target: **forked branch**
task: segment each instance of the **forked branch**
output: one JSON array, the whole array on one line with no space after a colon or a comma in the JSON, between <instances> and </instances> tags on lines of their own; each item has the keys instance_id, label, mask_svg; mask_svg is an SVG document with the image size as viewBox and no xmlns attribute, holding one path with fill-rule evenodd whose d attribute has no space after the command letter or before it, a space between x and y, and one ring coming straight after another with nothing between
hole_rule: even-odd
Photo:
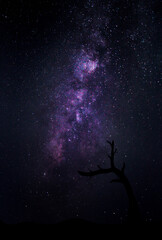
<instances>
[{"instance_id":1,"label":"forked branch","mask_svg":"<svg viewBox=\"0 0 162 240\"><path fill-rule=\"evenodd\" d=\"M111 180L110 184L111 183L122 183L124 186L126 190L128 197L129 201L128 218L128 222L131 223L135 223L140 222L140 216L139 212L138 205L135 198L130 184L124 172L125 168L125 163L123 163L123 166L121 170L115 167L114 161L114 157L117 152L117 149L115 148L114 141L110 142L111 141L107 141L111 148L111 151L110 156L108 153L108 157L110 160L110 168L105 169L100 167L98 164L98 170L93 171L89 170L88 172L78 171L78 173L82 176L86 176L90 177L102 174L110 173L114 173L117 177L116 179Z\"/></svg>"},{"instance_id":2,"label":"forked branch","mask_svg":"<svg viewBox=\"0 0 162 240\"><path fill-rule=\"evenodd\" d=\"M90 176L90 177L101 174L110 173L114 173L112 172L116 173L116 169L114 163L114 157L117 152L117 148L114 148L114 141L110 142L111 141L107 141L109 144L111 148L111 155L108 154L108 158L110 159L110 165L111 167L107 169L102 168L98 165L97 164L98 170L93 171L89 170L88 172L78 171L79 174L83 176Z\"/></svg>"}]
</instances>

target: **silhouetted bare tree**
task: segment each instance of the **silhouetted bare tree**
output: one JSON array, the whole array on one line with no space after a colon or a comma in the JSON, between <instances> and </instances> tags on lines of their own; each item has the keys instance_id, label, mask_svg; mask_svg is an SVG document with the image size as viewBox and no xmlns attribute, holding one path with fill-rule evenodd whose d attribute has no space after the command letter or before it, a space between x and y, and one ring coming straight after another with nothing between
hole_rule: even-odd
<instances>
[{"instance_id":1,"label":"silhouetted bare tree","mask_svg":"<svg viewBox=\"0 0 162 240\"><path fill-rule=\"evenodd\" d=\"M112 180L111 183L121 183L124 185L126 192L127 193L129 202L128 215L127 223L140 223L140 215L138 205L135 197L131 186L128 179L125 175L124 170L125 172L125 162L121 170L115 167L114 161L114 157L117 152L117 149L115 148L114 141L110 142L111 141L107 141L111 148L111 154L107 156L110 160L110 168L105 169L100 167L98 164L98 169L94 171L82 172L84 171L78 171L79 174L83 176L88 176L90 177L95 176L100 174L104 174L113 173L117 176L117 178Z\"/></svg>"}]
</instances>

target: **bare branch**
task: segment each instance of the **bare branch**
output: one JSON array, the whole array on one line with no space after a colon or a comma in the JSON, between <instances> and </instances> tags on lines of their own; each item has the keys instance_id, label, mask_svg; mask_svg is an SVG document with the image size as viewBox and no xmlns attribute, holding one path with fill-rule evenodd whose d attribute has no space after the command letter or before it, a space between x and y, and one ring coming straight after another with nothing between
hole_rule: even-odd
<instances>
[{"instance_id":1,"label":"bare branch","mask_svg":"<svg viewBox=\"0 0 162 240\"><path fill-rule=\"evenodd\" d=\"M108 153L107 155L110 160L110 168L106 169L101 168L99 164L98 166L97 164L98 170L93 171L89 170L88 172L78 171L78 173L82 176L88 176L90 177L102 174L110 173L114 173L115 174L117 178L110 181L112 182L109 183L122 183L124 186L128 196L129 202L129 218L132 223L137 222L139 223L140 219L140 216L137 202L135 198L130 184L124 172L125 168L125 162L124 162L122 167L121 170L115 167L114 161L114 157L117 152L117 148L114 148L114 141L111 142L107 140L107 142L110 144L111 150L110 156Z\"/></svg>"},{"instance_id":2,"label":"bare branch","mask_svg":"<svg viewBox=\"0 0 162 240\"><path fill-rule=\"evenodd\" d=\"M101 169L103 169L99 166L101 165L97 165L98 168Z\"/></svg>"},{"instance_id":3,"label":"bare branch","mask_svg":"<svg viewBox=\"0 0 162 240\"><path fill-rule=\"evenodd\" d=\"M87 172L79 171L77 172L82 176L91 176L89 177L101 174L109 173L113 172L112 168L107 168L109 169L100 169L95 171L91 171Z\"/></svg>"},{"instance_id":4,"label":"bare branch","mask_svg":"<svg viewBox=\"0 0 162 240\"><path fill-rule=\"evenodd\" d=\"M108 144L109 142L110 146L112 146L112 141L111 143L108 139L107 142Z\"/></svg>"},{"instance_id":5,"label":"bare branch","mask_svg":"<svg viewBox=\"0 0 162 240\"><path fill-rule=\"evenodd\" d=\"M114 154L118 152L116 147L114 153Z\"/></svg>"},{"instance_id":6,"label":"bare branch","mask_svg":"<svg viewBox=\"0 0 162 240\"><path fill-rule=\"evenodd\" d=\"M97 165L98 169L98 170L93 171L89 169L88 170L87 172L79 171L78 172L80 175L85 176L90 176L90 177L101 174L110 173L112 172L115 173L118 178L119 179L112 180L112 182L121 182L121 173L123 173L122 171L124 171L125 166L125 162L121 171L117 169L114 164L114 156L116 152L117 154L117 149L116 147L114 151L114 141L111 142L107 140L107 142L110 144L111 150L110 156L108 153L107 155L110 160L110 163L111 167L107 169L104 169L99 166L101 165Z\"/></svg>"},{"instance_id":7,"label":"bare branch","mask_svg":"<svg viewBox=\"0 0 162 240\"><path fill-rule=\"evenodd\" d=\"M110 161L112 157L108 154L108 158L110 158Z\"/></svg>"}]
</instances>

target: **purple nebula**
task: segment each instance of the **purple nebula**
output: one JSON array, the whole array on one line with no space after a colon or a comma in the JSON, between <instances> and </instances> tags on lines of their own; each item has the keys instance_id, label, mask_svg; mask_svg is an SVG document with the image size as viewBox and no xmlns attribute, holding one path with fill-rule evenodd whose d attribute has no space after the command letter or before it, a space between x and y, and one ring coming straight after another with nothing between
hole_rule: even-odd
<instances>
[{"instance_id":1,"label":"purple nebula","mask_svg":"<svg viewBox=\"0 0 162 240\"><path fill-rule=\"evenodd\" d=\"M97 147L100 141L101 121L101 116L97 101L102 94L99 81L97 81L96 75L99 68L99 61L82 51L82 52L76 60L74 64L73 76L70 78L74 81L65 81L60 85L55 104L58 108L52 114L51 121L51 125L49 133L49 142L46 144L50 154L56 163L59 163L66 159L67 152L73 154L74 148L75 146L75 152L79 154L80 157L86 157L93 156L96 152L98 148Z\"/></svg>"}]
</instances>

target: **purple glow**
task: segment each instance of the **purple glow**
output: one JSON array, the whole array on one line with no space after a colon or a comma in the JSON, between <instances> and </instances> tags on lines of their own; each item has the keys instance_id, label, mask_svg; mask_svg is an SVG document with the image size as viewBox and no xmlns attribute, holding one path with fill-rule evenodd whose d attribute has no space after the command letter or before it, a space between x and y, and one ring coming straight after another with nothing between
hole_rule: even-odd
<instances>
[{"instance_id":1,"label":"purple glow","mask_svg":"<svg viewBox=\"0 0 162 240\"><path fill-rule=\"evenodd\" d=\"M60 85L59 92L56 93L57 96L55 104L57 107L57 114L53 111L53 116L51 122L51 127L49 132L49 136L50 140L47 145L49 151L52 157L56 163L60 163L66 159L66 152L70 152L74 146L76 153L77 151L80 157L87 157L95 155L98 148L98 142L101 137L100 129L101 125L101 116L98 112L97 100L102 94L100 86L101 83L96 80L95 74L97 73L97 69L99 69L99 61L96 57L94 60L93 54L88 54L84 51L81 51L81 53L76 59L74 65L74 75L70 78L74 80L69 82L67 80Z\"/></svg>"},{"instance_id":2,"label":"purple glow","mask_svg":"<svg viewBox=\"0 0 162 240\"><path fill-rule=\"evenodd\" d=\"M79 112L77 110L76 113L76 120L78 123L82 121L82 119Z\"/></svg>"},{"instance_id":3,"label":"purple glow","mask_svg":"<svg viewBox=\"0 0 162 240\"><path fill-rule=\"evenodd\" d=\"M90 74L94 73L98 65L98 60L92 60L89 55L85 55L81 54L81 55L78 59L76 63L76 67L75 68L74 73L76 77L77 78L81 81L84 81L86 77Z\"/></svg>"}]
</instances>

